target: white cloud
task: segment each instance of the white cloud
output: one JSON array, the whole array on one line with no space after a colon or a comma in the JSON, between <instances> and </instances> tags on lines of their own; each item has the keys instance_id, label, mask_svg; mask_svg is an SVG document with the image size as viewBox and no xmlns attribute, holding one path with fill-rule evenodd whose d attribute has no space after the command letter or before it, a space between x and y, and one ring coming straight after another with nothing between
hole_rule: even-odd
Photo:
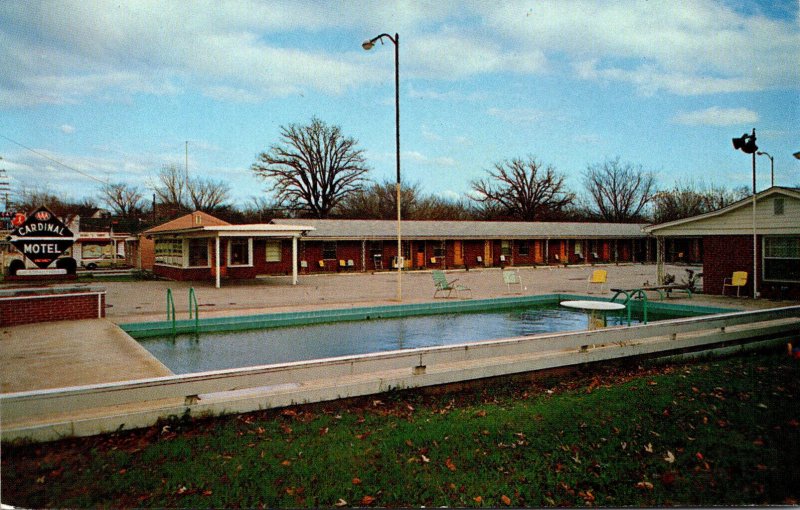
<instances>
[{"instance_id":1,"label":"white cloud","mask_svg":"<svg viewBox=\"0 0 800 510\"><path fill-rule=\"evenodd\" d=\"M62 133L67 134L71 134L75 132L75 127L71 125L67 124L62 124L59 128Z\"/></svg>"},{"instance_id":2,"label":"white cloud","mask_svg":"<svg viewBox=\"0 0 800 510\"><path fill-rule=\"evenodd\" d=\"M580 78L595 80L600 79L632 83L640 93L651 94L662 91L678 94L700 94L760 90L776 88L797 88L798 83L796 62L800 61L800 28L797 22L771 19L758 14L741 14L721 1L697 0L682 3L637 1L604 3L588 0L566 2L541 0L529 6L511 2L502 4L479 4L487 24L520 47L534 49L561 55L572 64Z\"/></svg>"},{"instance_id":3,"label":"white cloud","mask_svg":"<svg viewBox=\"0 0 800 510\"><path fill-rule=\"evenodd\" d=\"M514 124L531 124L539 122L547 118L547 113L537 109L527 108L512 108L508 109L494 108L489 108L486 113L491 116L496 117L506 122Z\"/></svg>"},{"instance_id":4,"label":"white cloud","mask_svg":"<svg viewBox=\"0 0 800 510\"><path fill-rule=\"evenodd\" d=\"M694 0L688 3L632 1L608 3L591 0L518 2L397 1L393 2L230 1L197 0L188 8L184 3L147 0L120 3L103 0L63 0L0 3L0 68L15 71L0 74L0 105L77 104L89 97L124 102L135 94L168 95L197 90L219 101L252 102L311 90L335 96L385 73L392 64L392 58L377 58L362 51L353 37L367 38L387 30L401 33L401 61L405 78L450 81L495 73L528 76L557 72L561 66L583 79L630 83L642 94L667 93L689 95L784 88L797 89L797 63L800 59L800 28L797 21L781 21L758 14L743 14L717 0ZM411 94L442 100L482 100L428 86Z\"/></svg>"},{"instance_id":5,"label":"white cloud","mask_svg":"<svg viewBox=\"0 0 800 510\"><path fill-rule=\"evenodd\" d=\"M753 124L758 122L759 118L758 114L751 110L744 108L731 108L709 107L709 108L687 112L680 112L674 116L673 121L678 124L691 125L724 126L732 126L744 124Z\"/></svg>"},{"instance_id":6,"label":"white cloud","mask_svg":"<svg viewBox=\"0 0 800 510\"><path fill-rule=\"evenodd\" d=\"M417 151L407 151L402 153L402 157L407 160L425 166L448 167L452 167L456 166L456 162L453 158L444 156L436 157L430 157Z\"/></svg>"}]
</instances>

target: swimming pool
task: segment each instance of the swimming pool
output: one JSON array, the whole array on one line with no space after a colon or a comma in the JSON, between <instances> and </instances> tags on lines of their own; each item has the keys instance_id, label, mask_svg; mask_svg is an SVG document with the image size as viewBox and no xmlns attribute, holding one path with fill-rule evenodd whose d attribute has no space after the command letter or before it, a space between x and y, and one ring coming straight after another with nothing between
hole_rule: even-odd
<instances>
[{"instance_id":1,"label":"swimming pool","mask_svg":"<svg viewBox=\"0 0 800 510\"><path fill-rule=\"evenodd\" d=\"M318 359L341 356L445 345L449 345L544 333L574 331L587 329L587 314L557 306L560 298L535 301L509 308L507 302L496 303L500 309L488 311L470 310L436 314L426 313L422 310L399 317L391 310L370 309L361 315L362 320L351 320L353 309L344 321L321 318L316 324L313 316L305 317L306 324L253 330L160 336L140 339L140 344L176 374ZM650 308L649 321L710 313L710 309L695 309L683 306L658 305ZM608 326L627 324L627 313L623 311L607 314ZM641 314L635 305L631 318L633 323L641 322Z\"/></svg>"}]
</instances>

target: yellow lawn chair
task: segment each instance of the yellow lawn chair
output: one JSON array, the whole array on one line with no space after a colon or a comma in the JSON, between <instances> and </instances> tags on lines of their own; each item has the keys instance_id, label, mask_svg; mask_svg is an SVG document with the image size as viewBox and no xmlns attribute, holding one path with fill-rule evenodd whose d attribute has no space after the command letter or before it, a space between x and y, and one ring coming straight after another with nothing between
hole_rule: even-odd
<instances>
[{"instance_id":1,"label":"yellow lawn chair","mask_svg":"<svg viewBox=\"0 0 800 510\"><path fill-rule=\"evenodd\" d=\"M587 280L587 293L591 293L589 290L592 285L597 285L599 284L601 288L600 293L603 294L605 285L607 280L607 270L597 269L599 270L594 270Z\"/></svg>"},{"instance_id":2,"label":"yellow lawn chair","mask_svg":"<svg viewBox=\"0 0 800 510\"><path fill-rule=\"evenodd\" d=\"M728 278L724 278L723 285L723 295L725 295L725 291L726 287L736 287L737 293L737 297L741 296L740 295L740 289L747 284L748 277L748 273L745 271L737 271L732 273L732 277Z\"/></svg>"}]
</instances>

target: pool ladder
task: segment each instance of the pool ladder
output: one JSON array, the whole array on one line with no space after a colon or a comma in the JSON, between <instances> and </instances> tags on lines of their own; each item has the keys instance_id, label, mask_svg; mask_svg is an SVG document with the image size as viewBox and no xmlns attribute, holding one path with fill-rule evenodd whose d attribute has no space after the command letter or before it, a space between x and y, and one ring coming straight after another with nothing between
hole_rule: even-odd
<instances>
[{"instance_id":1,"label":"pool ladder","mask_svg":"<svg viewBox=\"0 0 800 510\"><path fill-rule=\"evenodd\" d=\"M621 304L625 305L627 313L627 321L629 327L631 324L631 307L629 306L629 302L634 299L641 299L643 311L643 323L648 324L648 299L644 290L640 289L635 289L629 292L624 290L618 290L610 300L610 302L615 302L618 296L621 294L625 296L625 301Z\"/></svg>"},{"instance_id":2,"label":"pool ladder","mask_svg":"<svg viewBox=\"0 0 800 510\"><path fill-rule=\"evenodd\" d=\"M190 320L194 318L194 333L199 335L199 306L195 291L193 287L190 287L188 296L189 310L189 318ZM173 295L171 288L168 287L166 297L166 307L167 321L171 322L172 337L176 335L176 312Z\"/></svg>"}]
</instances>

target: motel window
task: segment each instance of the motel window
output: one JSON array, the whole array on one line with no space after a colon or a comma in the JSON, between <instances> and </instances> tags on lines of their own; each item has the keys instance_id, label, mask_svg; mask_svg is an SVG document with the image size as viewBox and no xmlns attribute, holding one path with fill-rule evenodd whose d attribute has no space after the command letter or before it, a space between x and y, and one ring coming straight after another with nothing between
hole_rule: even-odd
<instances>
[{"instance_id":1,"label":"motel window","mask_svg":"<svg viewBox=\"0 0 800 510\"><path fill-rule=\"evenodd\" d=\"M502 240L501 243L501 254L505 256L511 256L511 242L508 240Z\"/></svg>"},{"instance_id":2,"label":"motel window","mask_svg":"<svg viewBox=\"0 0 800 510\"><path fill-rule=\"evenodd\" d=\"M444 258L446 253L445 246L445 242L443 241L433 247L433 256L439 258Z\"/></svg>"},{"instance_id":3,"label":"motel window","mask_svg":"<svg viewBox=\"0 0 800 510\"><path fill-rule=\"evenodd\" d=\"M230 238L228 245L228 266L248 266L252 265L252 239L246 238Z\"/></svg>"},{"instance_id":4,"label":"motel window","mask_svg":"<svg viewBox=\"0 0 800 510\"><path fill-rule=\"evenodd\" d=\"M209 248L207 239L188 239L189 267L205 267L209 266Z\"/></svg>"},{"instance_id":5,"label":"motel window","mask_svg":"<svg viewBox=\"0 0 800 510\"><path fill-rule=\"evenodd\" d=\"M337 259L337 249L336 242L324 242L322 249L322 259Z\"/></svg>"},{"instance_id":6,"label":"motel window","mask_svg":"<svg viewBox=\"0 0 800 510\"><path fill-rule=\"evenodd\" d=\"M281 262L281 241L270 241L272 240L266 242L266 262Z\"/></svg>"},{"instance_id":7,"label":"motel window","mask_svg":"<svg viewBox=\"0 0 800 510\"><path fill-rule=\"evenodd\" d=\"M800 282L800 237L790 237L765 237L763 240L763 268L764 280L769 281L785 281Z\"/></svg>"},{"instance_id":8,"label":"motel window","mask_svg":"<svg viewBox=\"0 0 800 510\"><path fill-rule=\"evenodd\" d=\"M183 242L181 239L173 238L161 238L155 240L155 263L160 264L182 267L183 265Z\"/></svg>"},{"instance_id":9,"label":"motel window","mask_svg":"<svg viewBox=\"0 0 800 510\"><path fill-rule=\"evenodd\" d=\"M528 257L530 254L530 245L529 241L521 241L519 244L519 255L522 257Z\"/></svg>"}]
</instances>

